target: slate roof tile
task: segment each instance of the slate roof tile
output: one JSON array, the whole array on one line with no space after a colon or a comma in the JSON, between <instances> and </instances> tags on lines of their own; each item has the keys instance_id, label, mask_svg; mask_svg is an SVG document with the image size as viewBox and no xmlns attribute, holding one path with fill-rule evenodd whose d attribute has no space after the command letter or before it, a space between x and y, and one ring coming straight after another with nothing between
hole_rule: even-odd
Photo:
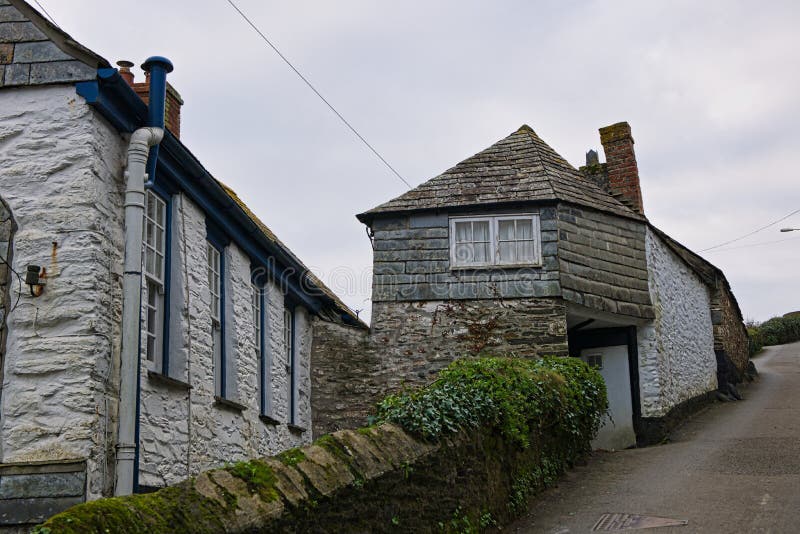
<instances>
[{"instance_id":1,"label":"slate roof tile","mask_svg":"<svg viewBox=\"0 0 800 534\"><path fill-rule=\"evenodd\" d=\"M634 212L592 181L586 178L548 145L526 124L512 134L439 175L400 196L359 215L359 221L370 222L376 215L406 212L534 201L560 200L634 219L644 220L643 216Z\"/></svg>"}]
</instances>

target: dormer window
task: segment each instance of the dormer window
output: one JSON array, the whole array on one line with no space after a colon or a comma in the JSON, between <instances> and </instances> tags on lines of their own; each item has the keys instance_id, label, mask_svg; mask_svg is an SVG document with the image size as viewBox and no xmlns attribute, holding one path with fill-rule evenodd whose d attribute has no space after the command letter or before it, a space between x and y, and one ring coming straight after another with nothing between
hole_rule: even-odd
<instances>
[{"instance_id":1,"label":"dormer window","mask_svg":"<svg viewBox=\"0 0 800 534\"><path fill-rule=\"evenodd\" d=\"M451 217L450 222L451 268L476 268L496 266L506 267L515 266L536 266L541 264L541 245L538 214L472 217Z\"/></svg>"}]
</instances>

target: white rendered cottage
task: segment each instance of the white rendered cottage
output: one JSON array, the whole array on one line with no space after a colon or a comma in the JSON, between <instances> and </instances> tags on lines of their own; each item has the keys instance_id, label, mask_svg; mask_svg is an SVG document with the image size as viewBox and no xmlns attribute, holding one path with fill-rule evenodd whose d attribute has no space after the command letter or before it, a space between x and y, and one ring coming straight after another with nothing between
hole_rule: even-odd
<instances>
[{"instance_id":1,"label":"white rendered cottage","mask_svg":"<svg viewBox=\"0 0 800 534\"><path fill-rule=\"evenodd\" d=\"M359 325L358 319L249 210L232 191L212 177L178 138L180 96L164 82L171 65L161 57L147 60L151 83L134 84L125 62L121 72L53 26L22 0L0 0L0 373L0 525L33 523L76 502L171 484L214 465L273 453L311 440L310 355L313 325L320 320Z\"/></svg>"}]
</instances>

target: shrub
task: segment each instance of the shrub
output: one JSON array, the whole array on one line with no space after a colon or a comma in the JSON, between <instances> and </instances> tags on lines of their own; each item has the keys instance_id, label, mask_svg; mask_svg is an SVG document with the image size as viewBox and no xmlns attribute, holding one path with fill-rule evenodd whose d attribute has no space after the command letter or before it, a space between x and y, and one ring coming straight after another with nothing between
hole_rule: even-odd
<instances>
[{"instance_id":1,"label":"shrub","mask_svg":"<svg viewBox=\"0 0 800 534\"><path fill-rule=\"evenodd\" d=\"M532 438L545 432L560 434L567 454L586 451L591 440L596 434L603 416L607 410L605 383L599 373L576 358L546 357L539 360L492 357L477 359L459 359L442 371L437 380L427 387L404 391L386 398L378 406L378 420L395 422L408 431L430 440L436 440L444 433L454 433L462 429L484 426L494 427L505 437L525 448L529 446Z\"/></svg>"},{"instance_id":2,"label":"shrub","mask_svg":"<svg viewBox=\"0 0 800 534\"><path fill-rule=\"evenodd\" d=\"M772 318L760 325L748 327L748 333L750 337L750 343L751 355L760 350L762 346L776 345L800 341L800 316L793 314L788 314L785 316Z\"/></svg>"}]
</instances>

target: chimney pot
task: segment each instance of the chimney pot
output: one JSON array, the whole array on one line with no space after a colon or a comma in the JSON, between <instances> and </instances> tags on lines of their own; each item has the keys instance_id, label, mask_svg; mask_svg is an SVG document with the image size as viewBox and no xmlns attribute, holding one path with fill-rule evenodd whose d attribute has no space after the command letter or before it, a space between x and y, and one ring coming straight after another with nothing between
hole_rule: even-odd
<instances>
[{"instance_id":1,"label":"chimney pot","mask_svg":"<svg viewBox=\"0 0 800 534\"><path fill-rule=\"evenodd\" d=\"M634 142L628 122L621 122L599 129L601 141L606 158L606 163L608 178L608 187L612 195L618 198L625 204L639 214L643 214L643 205L638 170L633 146Z\"/></svg>"},{"instance_id":2,"label":"chimney pot","mask_svg":"<svg viewBox=\"0 0 800 534\"><path fill-rule=\"evenodd\" d=\"M115 63L120 67L119 72L121 76L126 82L130 86L134 86L134 73L130 70L134 65L134 63L126 60L120 60Z\"/></svg>"}]
</instances>

